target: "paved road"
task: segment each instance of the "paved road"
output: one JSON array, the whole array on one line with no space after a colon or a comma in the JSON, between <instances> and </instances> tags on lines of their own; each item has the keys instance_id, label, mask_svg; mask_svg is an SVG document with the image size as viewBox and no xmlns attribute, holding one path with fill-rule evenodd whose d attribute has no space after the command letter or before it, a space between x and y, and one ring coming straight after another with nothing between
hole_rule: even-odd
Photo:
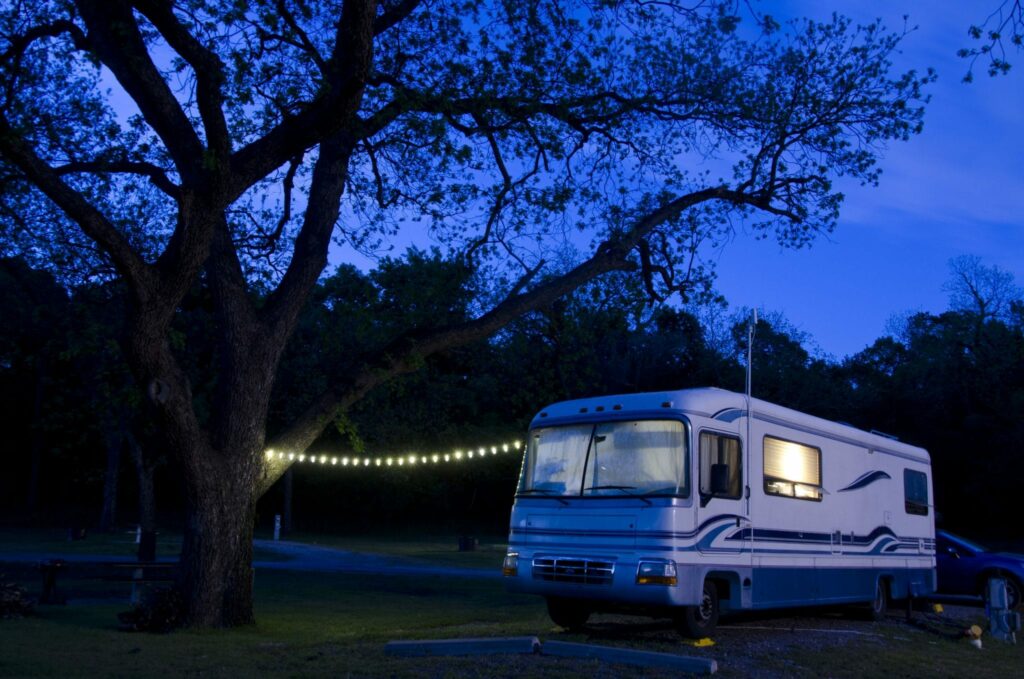
<instances>
[{"instance_id":1,"label":"paved road","mask_svg":"<svg viewBox=\"0 0 1024 679\"><path fill-rule=\"evenodd\" d=\"M405 575L432 575L467 578L500 579L502 573L497 569L464 568L418 563L398 557L349 551L333 548L286 541L254 540L255 546L263 550L273 552L283 558L279 560L254 560L254 567L259 570L280 570L310 572ZM51 552L24 552L20 553L0 553L0 563L37 563L52 559L61 559L70 563L86 562L91 563L129 562L134 559L124 555L66 554ZM157 561L163 563L176 562L176 557L160 557Z\"/></svg>"},{"instance_id":2,"label":"paved road","mask_svg":"<svg viewBox=\"0 0 1024 679\"><path fill-rule=\"evenodd\" d=\"M463 568L416 563L397 557L355 552L333 548L286 541L254 540L255 547L276 553L286 559L282 561L257 560L253 563L257 569L347 573L382 573L396 575L437 575L468 578L501 579L501 572L497 569Z\"/></svg>"}]
</instances>

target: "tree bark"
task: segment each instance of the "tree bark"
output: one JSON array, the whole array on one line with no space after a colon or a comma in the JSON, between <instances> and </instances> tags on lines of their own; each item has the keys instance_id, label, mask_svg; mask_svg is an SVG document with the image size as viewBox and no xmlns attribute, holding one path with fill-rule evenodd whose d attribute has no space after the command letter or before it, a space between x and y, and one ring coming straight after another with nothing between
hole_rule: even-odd
<instances>
[{"instance_id":1,"label":"tree bark","mask_svg":"<svg viewBox=\"0 0 1024 679\"><path fill-rule=\"evenodd\" d=\"M211 450L205 450L195 467L204 471L198 476L190 473L186 481L188 496L185 531L180 564L180 585L185 602L187 623L193 627L230 627L253 623L253 534L256 499L254 492L256 471L259 465L259 455L223 455Z\"/></svg>"}]
</instances>

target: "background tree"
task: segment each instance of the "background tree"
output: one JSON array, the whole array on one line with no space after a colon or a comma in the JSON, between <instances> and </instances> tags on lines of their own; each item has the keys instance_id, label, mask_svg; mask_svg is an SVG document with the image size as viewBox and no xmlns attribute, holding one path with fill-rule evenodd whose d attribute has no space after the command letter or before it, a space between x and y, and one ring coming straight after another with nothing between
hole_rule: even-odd
<instances>
[{"instance_id":1,"label":"background tree","mask_svg":"<svg viewBox=\"0 0 1024 679\"><path fill-rule=\"evenodd\" d=\"M66 292L49 273L31 270L21 259L0 259L0 315L4 320L0 334L0 371L4 384L3 412L11 417L10 422L30 422L27 441L9 440L9 451L28 450L29 476L24 500L29 514L35 518L40 506L40 487L44 479L44 465L54 459L48 453L50 435L63 424L59 406L59 396L64 390L54 387L65 372L62 365L67 343L67 323L70 304ZM12 467L18 460L9 460Z\"/></svg>"},{"instance_id":2,"label":"background tree","mask_svg":"<svg viewBox=\"0 0 1024 679\"><path fill-rule=\"evenodd\" d=\"M968 36L976 42L976 46L961 48L958 52L958 56L967 59L970 65L964 81L970 83L973 79L973 68L979 58L987 61L986 69L989 76L1004 75L1009 72L1011 65L1007 54L1008 49L1020 51L1024 45L1024 3L1020 0L1002 0L988 16L979 24L968 27Z\"/></svg>"},{"instance_id":3,"label":"background tree","mask_svg":"<svg viewBox=\"0 0 1024 679\"><path fill-rule=\"evenodd\" d=\"M949 293L949 306L951 310L964 312L973 316L983 323L995 319L1006 321L1010 319L1011 305L1024 297L1024 291L1016 285L1012 274L995 266L986 266L977 255L962 255L949 261L950 277L942 289Z\"/></svg>"},{"instance_id":4,"label":"background tree","mask_svg":"<svg viewBox=\"0 0 1024 679\"><path fill-rule=\"evenodd\" d=\"M889 57L901 38L876 24L854 28L843 18L780 27L768 19L741 36L735 3L594 3L547 0L525 3L442 0L259 0L242 4L227 0L54 0L0 3L0 162L4 246L39 263L58 262L64 276L117 277L128 299L124 351L137 383L145 388L160 438L178 458L185 481L187 516L180 580L191 625L231 625L252 621L251 534L256 500L287 466L267 459L265 449L304 451L338 416L377 386L423 364L424 357L486 337L517 317L611 271L638 270L653 296L700 291L706 279L698 255L701 244L723 237L738 219L788 245L803 245L834 226L841 200L831 181L839 175L874 184L878 149L920 131L925 74L890 75ZM306 409L266 441L269 403L283 352L326 264L332 237L346 247L371 251L396 235L431 238L473 277L473 316L449 325L407 329L381 343L348 374L332 376ZM190 347L181 345L173 324L202 278L208 291L215 335L210 361L214 395L204 402L189 377ZM578 230L594 245L576 265L551 270L550 249ZM725 179L705 171L710 157L721 159ZM127 103L114 111L106 91L114 86Z\"/></svg>"}]
</instances>

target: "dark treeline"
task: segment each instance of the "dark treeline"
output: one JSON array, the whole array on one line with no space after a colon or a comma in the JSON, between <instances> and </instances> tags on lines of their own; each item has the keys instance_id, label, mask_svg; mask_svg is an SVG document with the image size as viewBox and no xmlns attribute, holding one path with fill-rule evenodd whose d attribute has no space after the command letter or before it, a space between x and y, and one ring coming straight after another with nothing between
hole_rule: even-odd
<instances>
[{"instance_id":1,"label":"dark treeline","mask_svg":"<svg viewBox=\"0 0 1024 679\"><path fill-rule=\"evenodd\" d=\"M777 315L758 321L754 351L754 392L758 397L833 420L885 432L930 450L934 464L935 502L940 524L979 538L1020 539L1018 487L1024 475L1024 306L1009 276L970 257L953 262L949 311L907 315L891 335L840 361L812 354L803 335ZM418 371L375 390L335 422L308 453L368 456L442 452L522 438L532 414L548 402L591 395L708 386L743 390L748 319L741 313L728 318L719 306L690 310L636 302L644 297L624 278L607 280L515 322L491 340L429 358ZM120 290L108 285L66 290L49 275L31 270L19 259L0 261L0 422L5 433L5 466L0 481L0 507L8 518L109 528L142 522L176 528L181 520L181 483L175 464L148 433L146 408L119 355ZM270 427L283 426L330 377L357 368L367 349L403 328L434 327L472 316L469 272L431 253L412 252L404 260L388 260L369 274L344 266L320 284L291 343L274 394ZM297 466L260 501L258 523L265 528L284 507L286 485L290 483L295 528L347 532L366 530L500 531L505 527L520 461L514 454L433 467L362 469ZM215 392L211 368L217 357L208 291L196 288L178 313L177 327L199 412Z\"/></svg>"}]
</instances>

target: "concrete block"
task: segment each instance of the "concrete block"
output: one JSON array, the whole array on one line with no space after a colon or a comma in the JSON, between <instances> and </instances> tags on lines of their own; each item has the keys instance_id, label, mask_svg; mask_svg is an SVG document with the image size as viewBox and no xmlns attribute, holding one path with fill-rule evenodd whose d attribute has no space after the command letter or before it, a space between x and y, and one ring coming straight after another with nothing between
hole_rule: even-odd
<instances>
[{"instance_id":1,"label":"concrete block","mask_svg":"<svg viewBox=\"0 0 1024 679\"><path fill-rule=\"evenodd\" d=\"M717 664L714 659L689 657L666 653L652 652L576 643L552 641L547 641L542 644L541 654L551 656L596 659L606 662L658 668L675 669L697 674L714 674L717 670Z\"/></svg>"},{"instance_id":2,"label":"concrete block","mask_svg":"<svg viewBox=\"0 0 1024 679\"><path fill-rule=\"evenodd\" d=\"M387 655L410 657L439 656L455 656L501 654L533 654L539 651L541 644L537 637L495 637L497 638L430 640L390 641L386 644L385 651Z\"/></svg>"}]
</instances>

